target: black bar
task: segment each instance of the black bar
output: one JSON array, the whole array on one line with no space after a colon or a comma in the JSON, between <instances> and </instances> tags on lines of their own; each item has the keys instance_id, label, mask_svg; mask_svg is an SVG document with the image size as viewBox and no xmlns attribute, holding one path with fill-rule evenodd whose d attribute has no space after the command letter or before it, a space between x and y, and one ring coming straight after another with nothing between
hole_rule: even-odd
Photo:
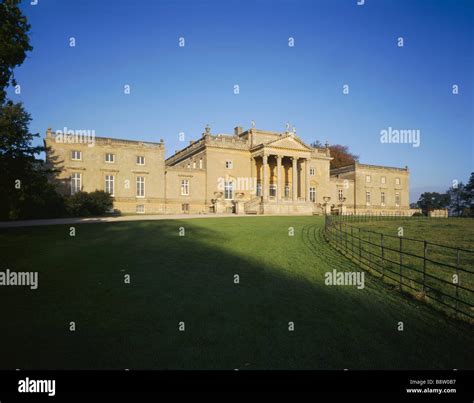
<instances>
[{"instance_id":1,"label":"black bar","mask_svg":"<svg viewBox=\"0 0 474 403\"><path fill-rule=\"evenodd\" d=\"M339 369L331 371L247 371L243 370L213 371L137 371L133 370L101 371L0 371L0 398L2 402L33 401L96 401L94 397L107 397L107 401L150 401L164 393L178 394L183 392L196 393L221 392L222 401L235 394L256 392L277 393L287 392L294 393L302 392L311 393L312 399L322 395L389 397L394 397L401 401L409 400L438 401L456 401L472 392L473 370L418 371L364 371ZM20 381L27 380L55 380L55 396L50 396L46 393L22 393L18 391ZM445 393L431 393L423 392L426 388L437 389L444 389ZM420 393L408 393L407 389L421 389ZM446 393L448 388L452 393ZM143 399L137 400L138 395Z\"/></svg>"}]
</instances>

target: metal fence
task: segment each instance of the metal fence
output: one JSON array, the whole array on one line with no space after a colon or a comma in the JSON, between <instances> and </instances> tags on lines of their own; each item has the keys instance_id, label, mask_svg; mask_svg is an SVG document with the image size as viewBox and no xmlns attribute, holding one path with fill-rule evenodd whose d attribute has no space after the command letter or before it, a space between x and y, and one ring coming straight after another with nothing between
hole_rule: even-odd
<instances>
[{"instance_id":1,"label":"metal fence","mask_svg":"<svg viewBox=\"0 0 474 403\"><path fill-rule=\"evenodd\" d=\"M470 219L474 220L474 217L468 216L430 216L419 214L421 215L414 215L409 212L398 211L394 212L381 212L353 213L346 213L338 215L334 215L331 217L337 217L338 220L342 220L346 222L359 222L376 221L399 220L403 219L410 220L418 219L425 220L460 219Z\"/></svg>"},{"instance_id":2,"label":"metal fence","mask_svg":"<svg viewBox=\"0 0 474 403\"><path fill-rule=\"evenodd\" d=\"M393 219L392 217L366 216L326 216L325 223L325 237L329 243L364 269L377 273L383 281L396 285L402 291L407 292L426 302L431 304L447 313L472 322L474 318L474 273L471 269L474 265L474 250L463 249L417 239L385 234L357 227L353 224L358 222ZM396 216L400 220L415 220L415 218Z\"/></svg>"}]
</instances>

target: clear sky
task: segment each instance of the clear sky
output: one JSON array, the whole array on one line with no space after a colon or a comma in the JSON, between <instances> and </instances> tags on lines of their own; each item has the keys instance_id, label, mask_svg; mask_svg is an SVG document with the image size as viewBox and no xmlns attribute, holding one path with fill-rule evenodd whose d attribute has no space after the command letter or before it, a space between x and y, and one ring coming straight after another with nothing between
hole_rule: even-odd
<instances>
[{"instance_id":1,"label":"clear sky","mask_svg":"<svg viewBox=\"0 0 474 403\"><path fill-rule=\"evenodd\" d=\"M163 137L168 156L202 134L205 124L210 124L212 133L231 133L237 124L247 129L253 119L259 129L284 131L286 121L296 127L297 133L307 144L317 139L347 145L365 163L402 167L408 165L411 171L412 202L425 190L445 191L455 180L466 181L473 169L474 97L474 1L438 0L366 0L364 5L356 5L358 0L306 1L251 0L246 1L110 0L39 0L36 6L29 0L21 4L32 26L30 37L34 48L23 65L15 70L22 94L10 93L12 100L23 101L33 120L30 129L43 135L47 128L91 129L98 136L157 141ZM380 143L380 131L387 128L420 130L420 146ZM459 94L453 96L451 87L459 85ZM185 47L179 47L179 37L185 37ZM185 143L179 141L179 132L185 132ZM131 94L124 94L124 85L130 85ZM349 85L349 94L343 94L343 85ZM234 94L234 85L239 85L240 94ZM403 47L397 46L399 37L403 37ZM288 46L290 37L294 38L294 47ZM75 39L75 47L70 46L70 37Z\"/></svg>"}]
</instances>

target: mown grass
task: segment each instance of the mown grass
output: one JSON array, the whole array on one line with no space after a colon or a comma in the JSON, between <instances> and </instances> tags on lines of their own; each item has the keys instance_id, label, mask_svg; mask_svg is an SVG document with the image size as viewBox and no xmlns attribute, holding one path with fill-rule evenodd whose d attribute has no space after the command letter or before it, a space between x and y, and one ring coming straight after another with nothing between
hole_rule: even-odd
<instances>
[{"instance_id":1,"label":"mown grass","mask_svg":"<svg viewBox=\"0 0 474 403\"><path fill-rule=\"evenodd\" d=\"M451 320L425 305L394 291L376 278L366 277L365 288L325 285L325 273L334 270L359 271L358 267L325 242L323 235L323 219L313 217L244 217L132 222L76 225L76 237L69 236L69 225L0 230L1 270L39 271L39 289L33 290L22 287L0 287L0 310L2 329L0 336L0 368L71 369L103 368L109 369L390 369L473 368L474 336L470 325ZM124 274L131 274L131 284L124 284ZM70 321L76 322L76 332L69 331ZM179 332L179 322L185 322L185 332ZM185 236L179 236L179 227L185 228ZM295 330L289 332L289 322L294 322ZM399 322L403 322L404 330L399 332ZM241 283L234 284L237 273Z\"/></svg>"},{"instance_id":2,"label":"mown grass","mask_svg":"<svg viewBox=\"0 0 474 403\"><path fill-rule=\"evenodd\" d=\"M348 233L348 248L351 255L384 274L384 279L393 284L401 282L406 291L423 297L449 313L453 313L453 309L457 309L463 313L473 315L474 293L474 269L474 221L470 219L441 219L411 218L397 219L393 217L387 220L355 218L348 222L341 228ZM345 234L342 246L346 249ZM469 319L465 314L460 316ZM456 302L455 298L462 300ZM340 239L335 240L340 243Z\"/></svg>"}]
</instances>

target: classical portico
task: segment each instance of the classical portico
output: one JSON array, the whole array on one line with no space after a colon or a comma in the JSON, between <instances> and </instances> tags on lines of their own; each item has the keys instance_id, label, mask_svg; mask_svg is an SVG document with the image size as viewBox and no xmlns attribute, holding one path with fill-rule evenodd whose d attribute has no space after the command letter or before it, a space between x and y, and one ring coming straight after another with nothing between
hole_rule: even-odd
<instances>
[{"instance_id":1,"label":"classical portico","mask_svg":"<svg viewBox=\"0 0 474 403\"><path fill-rule=\"evenodd\" d=\"M310 185L311 154L312 150L293 135L289 134L265 144L260 144L251 150L251 171L255 178L257 187L255 196L260 199L264 210L275 212L287 213L294 211L294 205L298 205L299 210L303 209L312 210L314 204L311 200Z\"/></svg>"},{"instance_id":2,"label":"classical portico","mask_svg":"<svg viewBox=\"0 0 474 403\"><path fill-rule=\"evenodd\" d=\"M263 153L251 156L251 162L253 170L256 174L255 178L257 183L256 196L261 197L265 201L310 201L309 182L310 173L309 173L311 158L294 155L286 155L283 153Z\"/></svg>"}]
</instances>

